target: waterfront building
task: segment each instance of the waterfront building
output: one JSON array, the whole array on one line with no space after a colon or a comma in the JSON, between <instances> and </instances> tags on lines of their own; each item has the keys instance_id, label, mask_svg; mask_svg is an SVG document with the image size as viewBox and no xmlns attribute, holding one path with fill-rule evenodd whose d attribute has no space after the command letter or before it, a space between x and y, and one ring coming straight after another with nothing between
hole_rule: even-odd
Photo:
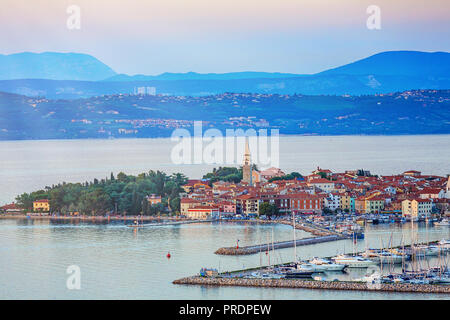
<instances>
[{"instance_id":1,"label":"waterfront building","mask_svg":"<svg viewBox=\"0 0 450 320\"><path fill-rule=\"evenodd\" d=\"M5 206L0 207L0 213L11 214L19 214L23 213L23 210L16 205L15 203L10 203L12 204L3 205Z\"/></svg>"},{"instance_id":2,"label":"waterfront building","mask_svg":"<svg viewBox=\"0 0 450 320\"><path fill-rule=\"evenodd\" d=\"M49 200L47 199L41 199L33 202L33 211L36 212L48 212L50 211L50 207Z\"/></svg>"},{"instance_id":3,"label":"waterfront building","mask_svg":"<svg viewBox=\"0 0 450 320\"><path fill-rule=\"evenodd\" d=\"M262 201L258 196L249 194L246 194L236 197L236 213L240 214L249 215L259 215L259 206Z\"/></svg>"},{"instance_id":4,"label":"waterfront building","mask_svg":"<svg viewBox=\"0 0 450 320\"><path fill-rule=\"evenodd\" d=\"M151 195L146 197L147 200L150 205L154 205L160 203L161 203L162 199L161 196L160 196L153 194Z\"/></svg>"},{"instance_id":5,"label":"waterfront building","mask_svg":"<svg viewBox=\"0 0 450 320\"><path fill-rule=\"evenodd\" d=\"M348 210L350 212L354 211L354 199L350 194L346 192L346 193L340 195L340 203L339 205L340 209L344 210Z\"/></svg>"},{"instance_id":6,"label":"waterfront building","mask_svg":"<svg viewBox=\"0 0 450 320\"><path fill-rule=\"evenodd\" d=\"M380 213L384 208L385 200L384 198L379 196L374 196L376 197L366 198L365 203L365 210L364 212L369 214L376 213Z\"/></svg>"},{"instance_id":7,"label":"waterfront building","mask_svg":"<svg viewBox=\"0 0 450 320\"><path fill-rule=\"evenodd\" d=\"M204 220L214 218L218 218L220 214L219 209L217 206L213 206L209 205L211 206L195 206L191 208L188 209L186 214L187 218L191 219L200 220Z\"/></svg>"},{"instance_id":8,"label":"waterfront building","mask_svg":"<svg viewBox=\"0 0 450 320\"><path fill-rule=\"evenodd\" d=\"M406 199L402 201L402 216L416 219L417 218L430 216L432 208L432 200L428 199L423 199L417 198L419 199Z\"/></svg>"},{"instance_id":9,"label":"waterfront building","mask_svg":"<svg viewBox=\"0 0 450 320\"><path fill-rule=\"evenodd\" d=\"M312 195L305 193L300 194L292 194L286 195L281 197L282 200L286 200L286 202L280 202L283 204L282 208L285 212L298 213L321 213L323 209L324 197L316 195Z\"/></svg>"},{"instance_id":10,"label":"waterfront building","mask_svg":"<svg viewBox=\"0 0 450 320\"><path fill-rule=\"evenodd\" d=\"M236 214L236 204L230 201L222 201L216 204L218 205L221 214L232 215Z\"/></svg>"},{"instance_id":11,"label":"waterfront building","mask_svg":"<svg viewBox=\"0 0 450 320\"><path fill-rule=\"evenodd\" d=\"M365 213L365 207L366 203L365 198L364 196L361 196L355 199L355 211L360 214Z\"/></svg>"},{"instance_id":12,"label":"waterfront building","mask_svg":"<svg viewBox=\"0 0 450 320\"><path fill-rule=\"evenodd\" d=\"M194 207L197 206L201 205L201 201L196 200L191 198L184 198L180 200L180 211L181 215L183 215L187 216L188 212L189 209Z\"/></svg>"}]
</instances>

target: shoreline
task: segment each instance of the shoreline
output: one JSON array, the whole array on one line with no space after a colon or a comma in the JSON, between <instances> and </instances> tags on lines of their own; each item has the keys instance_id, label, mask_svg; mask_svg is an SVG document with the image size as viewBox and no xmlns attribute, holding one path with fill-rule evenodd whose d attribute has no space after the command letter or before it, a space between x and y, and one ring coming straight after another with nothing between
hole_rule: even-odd
<instances>
[{"instance_id":1,"label":"shoreline","mask_svg":"<svg viewBox=\"0 0 450 320\"><path fill-rule=\"evenodd\" d=\"M77 221L75 220L90 221L129 221L133 220L144 221L164 220L185 221L189 221L192 219L180 218L167 216L142 216L144 217L136 216L111 216L107 217L103 216L70 216L32 215L28 215L22 214L20 215L0 215L0 219L21 219L44 220L70 220Z\"/></svg>"},{"instance_id":2,"label":"shoreline","mask_svg":"<svg viewBox=\"0 0 450 320\"><path fill-rule=\"evenodd\" d=\"M445 136L450 135L450 132L446 133L407 133L385 134L380 133L368 134L369 133L364 134L360 133L356 134L329 134L307 133L279 134L280 137L356 137L390 137L419 136ZM41 141L74 141L78 140L81 141L85 140L94 141L104 141L125 140L129 140L134 139L138 140L147 139L163 139L170 140L171 136L169 135L167 136L141 137L113 137L109 138L101 137L73 138L48 138L42 139L38 138L34 139L0 139L0 143L5 142L23 142L28 141L32 142Z\"/></svg>"}]
</instances>

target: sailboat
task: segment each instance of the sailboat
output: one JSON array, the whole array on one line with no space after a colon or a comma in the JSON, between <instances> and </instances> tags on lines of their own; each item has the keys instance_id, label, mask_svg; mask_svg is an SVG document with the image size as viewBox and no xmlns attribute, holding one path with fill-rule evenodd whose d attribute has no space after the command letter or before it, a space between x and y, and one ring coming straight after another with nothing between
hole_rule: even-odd
<instances>
[{"instance_id":1,"label":"sailboat","mask_svg":"<svg viewBox=\"0 0 450 320\"><path fill-rule=\"evenodd\" d=\"M282 272L284 273L286 279L287 278L311 278L312 274L315 272L313 268L309 268L301 263L298 262L296 244L296 237L295 218L294 213L292 213L293 221L293 229L294 251L294 261L292 265L284 267L283 268Z\"/></svg>"}]
</instances>

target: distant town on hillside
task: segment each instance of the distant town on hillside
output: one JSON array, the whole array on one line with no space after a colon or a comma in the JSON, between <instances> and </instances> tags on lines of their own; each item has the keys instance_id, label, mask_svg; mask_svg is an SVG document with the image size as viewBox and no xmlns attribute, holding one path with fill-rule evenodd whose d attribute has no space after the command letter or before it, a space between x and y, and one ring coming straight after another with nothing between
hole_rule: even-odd
<instances>
[{"instance_id":1,"label":"distant town on hillside","mask_svg":"<svg viewBox=\"0 0 450 320\"><path fill-rule=\"evenodd\" d=\"M409 134L450 134L450 90L415 90L396 93L361 96L317 96L240 93L228 93L203 97L167 96L142 93L93 97L88 99L68 100L52 100L44 98L35 98L0 92L0 140L45 139L122 138L169 137L175 128L185 128L192 131L194 121L202 120L205 126L223 130L229 128L279 129L280 134L315 135L382 135Z\"/></svg>"}]
</instances>

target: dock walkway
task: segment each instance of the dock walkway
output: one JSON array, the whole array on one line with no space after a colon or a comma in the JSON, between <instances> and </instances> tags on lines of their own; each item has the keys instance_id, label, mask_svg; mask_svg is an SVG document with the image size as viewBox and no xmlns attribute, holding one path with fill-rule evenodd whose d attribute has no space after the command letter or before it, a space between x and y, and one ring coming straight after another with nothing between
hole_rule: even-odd
<instances>
[{"instance_id":1,"label":"dock walkway","mask_svg":"<svg viewBox=\"0 0 450 320\"><path fill-rule=\"evenodd\" d=\"M217 250L214 254L225 255L243 255L254 254L263 251L275 249L289 248L294 246L294 240L284 241L271 243L247 246L236 248L238 247L224 247ZM299 239L295 241L295 246L301 246L333 241L344 239L347 238L337 235L328 235L324 236Z\"/></svg>"},{"instance_id":2,"label":"dock walkway","mask_svg":"<svg viewBox=\"0 0 450 320\"><path fill-rule=\"evenodd\" d=\"M204 220L193 220L175 221L171 221L154 223L140 224L137 225L133 224L127 225L128 227L135 228L141 228L159 226L178 225L188 224L195 223L203 223L217 221L212 219L211 219L208 219Z\"/></svg>"}]
</instances>

